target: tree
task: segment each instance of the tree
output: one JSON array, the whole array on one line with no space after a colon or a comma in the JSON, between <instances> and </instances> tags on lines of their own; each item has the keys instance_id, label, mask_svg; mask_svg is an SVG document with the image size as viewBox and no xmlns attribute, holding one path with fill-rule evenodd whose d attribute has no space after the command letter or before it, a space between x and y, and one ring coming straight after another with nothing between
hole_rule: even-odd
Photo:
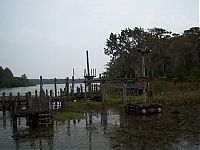
<instances>
[{"instance_id":1,"label":"tree","mask_svg":"<svg viewBox=\"0 0 200 150\"><path fill-rule=\"evenodd\" d=\"M199 27L193 27L188 30L185 30L183 34L179 34L171 32L161 28L157 28L149 29L145 32L143 28L136 27L132 29L128 28L121 30L120 34L112 33L110 35L106 42L106 46L104 49L104 53L110 57L110 62L108 62L105 74L109 77L124 77L128 75L133 77L138 74L141 74L140 63L140 58L137 52L137 48L143 48L148 47L153 52L146 56L145 60L146 64L145 66L147 75L154 77L164 76L169 77L184 77L188 75L186 70L191 70L190 68L196 67L200 67L200 32Z\"/></svg>"},{"instance_id":2,"label":"tree","mask_svg":"<svg viewBox=\"0 0 200 150\"><path fill-rule=\"evenodd\" d=\"M26 74L22 74L24 75L21 75L22 80L23 79L27 79L27 75Z\"/></svg>"},{"instance_id":3,"label":"tree","mask_svg":"<svg viewBox=\"0 0 200 150\"><path fill-rule=\"evenodd\" d=\"M3 70L3 78L5 79L9 79L13 78L13 74L11 70L7 67Z\"/></svg>"}]
</instances>

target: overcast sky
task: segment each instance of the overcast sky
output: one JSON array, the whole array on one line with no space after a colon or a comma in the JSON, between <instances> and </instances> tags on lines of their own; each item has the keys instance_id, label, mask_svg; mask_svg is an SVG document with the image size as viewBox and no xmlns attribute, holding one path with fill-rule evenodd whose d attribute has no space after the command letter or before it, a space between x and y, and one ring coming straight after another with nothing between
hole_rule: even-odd
<instances>
[{"instance_id":1,"label":"overcast sky","mask_svg":"<svg viewBox=\"0 0 200 150\"><path fill-rule=\"evenodd\" d=\"M108 56L104 55L104 48L106 44L106 40L111 32L120 33L121 29L137 27L141 27L145 29L156 27L160 27L172 32L179 33L194 26L199 26L199 0L0 0L0 64L3 68L8 67L12 70L15 76L21 76L23 73L27 74L28 78L37 78L41 75L45 78L64 78L72 76L72 68L75 67L75 78L83 78L83 70L86 65L86 56L85 51L89 50L90 64L91 68L97 68L97 73L100 73L104 71L105 65L109 60Z\"/></svg>"}]
</instances>

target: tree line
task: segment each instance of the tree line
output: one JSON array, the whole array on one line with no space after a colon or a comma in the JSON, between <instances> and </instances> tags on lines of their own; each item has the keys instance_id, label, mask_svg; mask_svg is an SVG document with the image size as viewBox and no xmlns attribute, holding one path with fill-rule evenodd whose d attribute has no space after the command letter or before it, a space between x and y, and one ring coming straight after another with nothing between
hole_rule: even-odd
<instances>
[{"instance_id":1,"label":"tree line","mask_svg":"<svg viewBox=\"0 0 200 150\"><path fill-rule=\"evenodd\" d=\"M7 66L4 70L1 65L0 67L0 88L15 87L23 87L32 85L32 84L27 78L26 74L24 74L20 77L14 77L12 72Z\"/></svg>"},{"instance_id":2,"label":"tree line","mask_svg":"<svg viewBox=\"0 0 200 150\"><path fill-rule=\"evenodd\" d=\"M181 34L173 33L164 29L160 28L153 28L146 31L142 28L135 27L134 29L127 28L123 30L118 34L112 32L106 42L106 46L104 49L104 53L110 57L110 61L107 63L105 75L110 78L129 77L137 77L141 75L141 54L137 52L138 48L144 49L146 48L152 50L151 53L145 55L145 65L146 75L154 78L159 77L178 78L181 80L200 81L200 27L193 27L185 31Z\"/></svg>"}]
</instances>

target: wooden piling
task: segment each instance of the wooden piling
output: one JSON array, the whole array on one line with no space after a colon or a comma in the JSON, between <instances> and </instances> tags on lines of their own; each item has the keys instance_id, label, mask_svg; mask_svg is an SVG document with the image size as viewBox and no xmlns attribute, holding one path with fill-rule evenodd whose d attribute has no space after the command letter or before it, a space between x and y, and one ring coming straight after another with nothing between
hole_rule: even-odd
<instances>
[{"instance_id":1,"label":"wooden piling","mask_svg":"<svg viewBox=\"0 0 200 150\"><path fill-rule=\"evenodd\" d=\"M9 101L13 100L12 99L12 92L10 92L9 95Z\"/></svg>"},{"instance_id":2,"label":"wooden piling","mask_svg":"<svg viewBox=\"0 0 200 150\"><path fill-rule=\"evenodd\" d=\"M126 85L123 81L123 97L122 95L124 104L125 106L127 103L127 83Z\"/></svg>"},{"instance_id":3,"label":"wooden piling","mask_svg":"<svg viewBox=\"0 0 200 150\"><path fill-rule=\"evenodd\" d=\"M63 91L61 87L60 90L60 98L63 99Z\"/></svg>"},{"instance_id":4,"label":"wooden piling","mask_svg":"<svg viewBox=\"0 0 200 150\"><path fill-rule=\"evenodd\" d=\"M54 78L54 83L55 93L55 97L57 97L57 85L56 84L57 80L58 79Z\"/></svg>"},{"instance_id":5,"label":"wooden piling","mask_svg":"<svg viewBox=\"0 0 200 150\"><path fill-rule=\"evenodd\" d=\"M86 51L86 55L87 63L87 76L90 76L90 71L89 64L89 60L88 51Z\"/></svg>"},{"instance_id":6,"label":"wooden piling","mask_svg":"<svg viewBox=\"0 0 200 150\"><path fill-rule=\"evenodd\" d=\"M65 96L67 96L67 101L69 98L69 78L67 76L66 80L65 91Z\"/></svg>"},{"instance_id":7,"label":"wooden piling","mask_svg":"<svg viewBox=\"0 0 200 150\"><path fill-rule=\"evenodd\" d=\"M5 92L3 92L2 95L2 107L4 113L6 109L5 102Z\"/></svg>"},{"instance_id":8,"label":"wooden piling","mask_svg":"<svg viewBox=\"0 0 200 150\"><path fill-rule=\"evenodd\" d=\"M50 90L50 97L53 97L53 92L54 91Z\"/></svg>"},{"instance_id":9,"label":"wooden piling","mask_svg":"<svg viewBox=\"0 0 200 150\"><path fill-rule=\"evenodd\" d=\"M81 95L83 92L83 87L81 83L80 85L80 89Z\"/></svg>"},{"instance_id":10,"label":"wooden piling","mask_svg":"<svg viewBox=\"0 0 200 150\"><path fill-rule=\"evenodd\" d=\"M36 89L35 91L35 97L37 100L38 97L38 93Z\"/></svg>"},{"instance_id":11,"label":"wooden piling","mask_svg":"<svg viewBox=\"0 0 200 150\"><path fill-rule=\"evenodd\" d=\"M73 69L72 82L72 87L71 91L72 95L72 99L74 99L74 67Z\"/></svg>"}]
</instances>

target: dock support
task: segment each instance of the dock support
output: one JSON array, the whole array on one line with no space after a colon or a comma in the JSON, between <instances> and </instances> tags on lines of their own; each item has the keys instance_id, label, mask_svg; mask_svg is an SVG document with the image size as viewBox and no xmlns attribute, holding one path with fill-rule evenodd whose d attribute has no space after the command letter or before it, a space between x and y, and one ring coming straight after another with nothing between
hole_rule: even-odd
<instances>
[{"instance_id":1,"label":"dock support","mask_svg":"<svg viewBox=\"0 0 200 150\"><path fill-rule=\"evenodd\" d=\"M69 77L66 78L65 92L65 96L67 96L67 100L69 100Z\"/></svg>"},{"instance_id":2,"label":"dock support","mask_svg":"<svg viewBox=\"0 0 200 150\"><path fill-rule=\"evenodd\" d=\"M54 78L54 83L55 93L55 97L57 97L57 85L56 84L57 80L58 79Z\"/></svg>"},{"instance_id":3,"label":"dock support","mask_svg":"<svg viewBox=\"0 0 200 150\"><path fill-rule=\"evenodd\" d=\"M74 99L74 67L73 69L72 82L72 86L71 91L72 95L72 99Z\"/></svg>"}]
</instances>

